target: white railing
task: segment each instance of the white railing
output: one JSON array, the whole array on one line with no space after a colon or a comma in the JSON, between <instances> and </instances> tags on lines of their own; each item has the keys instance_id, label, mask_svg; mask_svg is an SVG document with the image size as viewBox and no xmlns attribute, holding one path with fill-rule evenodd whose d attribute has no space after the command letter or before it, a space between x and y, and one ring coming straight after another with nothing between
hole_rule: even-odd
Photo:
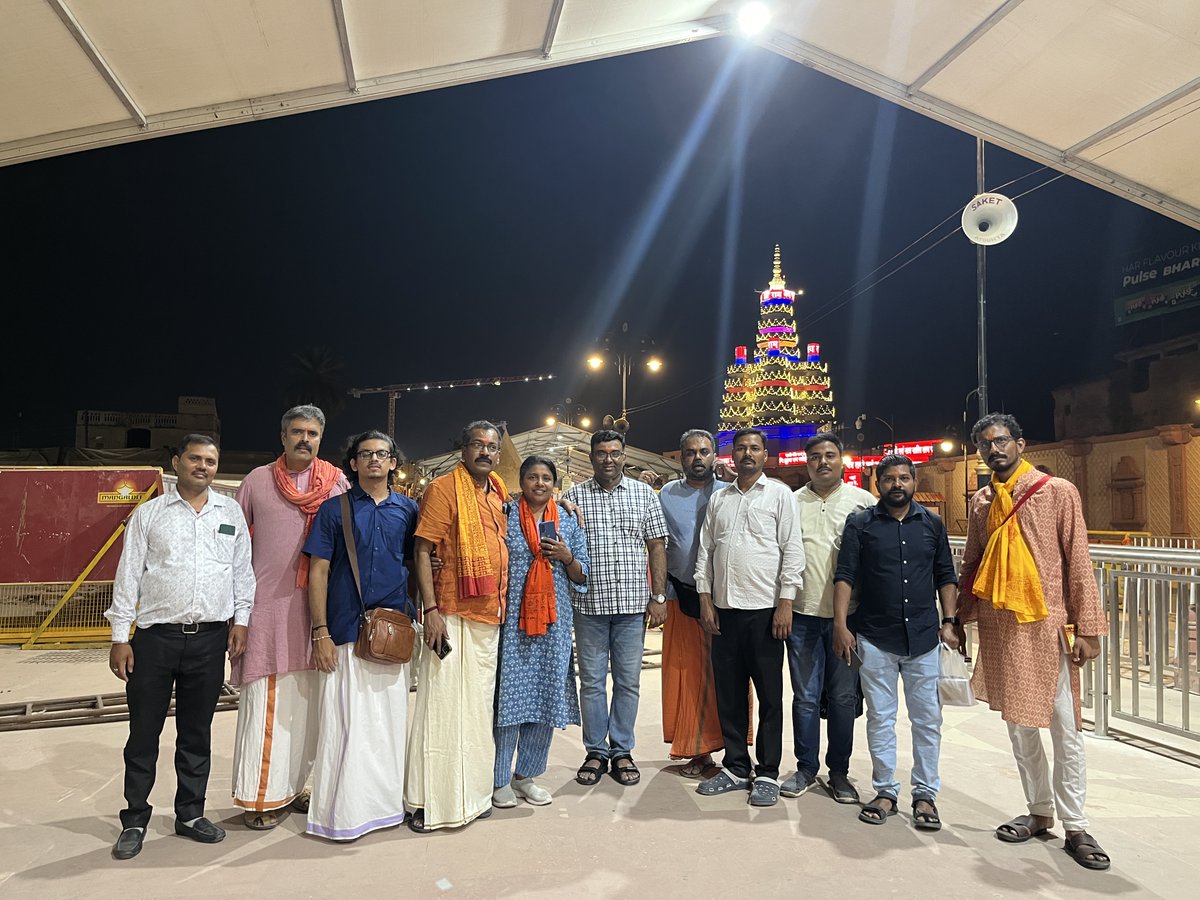
<instances>
[{"instance_id":1,"label":"white railing","mask_svg":"<svg viewBox=\"0 0 1200 900\"><path fill-rule=\"evenodd\" d=\"M1084 667L1082 703L1091 711L1096 735L1106 736L1113 720L1121 720L1200 741L1200 732L1191 719L1191 697L1200 692L1197 650L1197 609L1200 598L1200 549L1156 546L1121 546L1092 544L1090 553L1101 598L1110 623L1108 633L1101 636L1101 656ZM965 539L951 537L950 542L957 563L961 561Z\"/></svg>"}]
</instances>

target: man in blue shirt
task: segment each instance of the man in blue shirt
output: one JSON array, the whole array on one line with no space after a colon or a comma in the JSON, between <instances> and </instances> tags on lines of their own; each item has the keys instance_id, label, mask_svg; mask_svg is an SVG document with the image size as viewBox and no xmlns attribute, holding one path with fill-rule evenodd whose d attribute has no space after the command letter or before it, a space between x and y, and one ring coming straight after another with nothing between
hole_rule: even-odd
<instances>
[{"instance_id":1,"label":"man in blue shirt","mask_svg":"<svg viewBox=\"0 0 1200 900\"><path fill-rule=\"evenodd\" d=\"M913 742L912 797L914 826L923 830L937 830L942 826L934 800L940 787L938 768L942 717L938 688L938 641L957 649L957 581L944 523L913 499L916 485L915 465L905 456L889 454L876 467L881 501L876 506L850 514L846 521L835 575L833 648L847 664L859 664L861 683L867 706L867 736L873 764L873 786L877 796L858 815L866 824L881 825L896 812L900 785L895 779L896 751L895 723L898 705L897 676L902 676ZM851 623L847 621L852 591L856 592L859 606ZM939 626L938 599L944 616Z\"/></svg>"},{"instance_id":2,"label":"man in blue shirt","mask_svg":"<svg viewBox=\"0 0 1200 900\"><path fill-rule=\"evenodd\" d=\"M393 439L377 431L369 431L350 439L343 466L352 487L348 495L362 594L355 583L344 535L342 497L329 498L319 509L303 551L310 556L309 594L314 662L318 671L319 728L307 832L333 840L352 840L374 830L403 823L405 815L402 803L408 690L408 664L392 665L361 659L353 652L364 610L382 607L416 613L409 598L407 560L411 558L418 508L413 500L390 490L398 460Z\"/></svg>"}]
</instances>

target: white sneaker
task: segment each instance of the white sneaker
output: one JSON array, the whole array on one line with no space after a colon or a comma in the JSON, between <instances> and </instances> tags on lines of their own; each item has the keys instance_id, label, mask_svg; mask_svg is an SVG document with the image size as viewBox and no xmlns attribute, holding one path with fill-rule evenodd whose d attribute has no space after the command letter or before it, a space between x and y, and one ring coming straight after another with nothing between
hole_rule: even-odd
<instances>
[{"instance_id":1,"label":"white sneaker","mask_svg":"<svg viewBox=\"0 0 1200 900\"><path fill-rule=\"evenodd\" d=\"M512 786L506 785L499 788L494 789L492 797L492 806L499 808L512 808L518 805L517 797Z\"/></svg>"},{"instance_id":2,"label":"white sneaker","mask_svg":"<svg viewBox=\"0 0 1200 900\"><path fill-rule=\"evenodd\" d=\"M532 778L524 779L514 778L511 784L511 790L518 796L522 797L529 803L536 806L544 806L552 803L552 794L544 788L538 785Z\"/></svg>"}]
</instances>

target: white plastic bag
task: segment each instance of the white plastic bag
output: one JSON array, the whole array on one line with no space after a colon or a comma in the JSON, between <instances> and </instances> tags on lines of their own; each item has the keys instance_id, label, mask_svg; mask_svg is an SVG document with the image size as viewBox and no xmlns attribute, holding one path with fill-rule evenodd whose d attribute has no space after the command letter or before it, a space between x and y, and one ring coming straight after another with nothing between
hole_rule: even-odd
<instances>
[{"instance_id":1,"label":"white plastic bag","mask_svg":"<svg viewBox=\"0 0 1200 900\"><path fill-rule=\"evenodd\" d=\"M973 706L976 702L966 667L965 658L958 650L952 649L944 643L939 643L939 674L938 687L942 706Z\"/></svg>"}]
</instances>

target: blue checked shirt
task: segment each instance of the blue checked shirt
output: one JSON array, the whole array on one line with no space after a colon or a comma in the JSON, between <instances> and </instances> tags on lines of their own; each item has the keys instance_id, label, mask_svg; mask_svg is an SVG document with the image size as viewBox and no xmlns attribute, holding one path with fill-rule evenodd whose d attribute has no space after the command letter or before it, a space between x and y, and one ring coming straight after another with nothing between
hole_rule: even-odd
<instances>
[{"instance_id":1,"label":"blue checked shirt","mask_svg":"<svg viewBox=\"0 0 1200 900\"><path fill-rule=\"evenodd\" d=\"M586 594L573 591L573 602L577 612L588 615L643 614L651 597L646 541L667 537L668 529L658 496L649 486L637 480L625 477L610 491L603 489L592 479L573 485L564 496L579 507L583 517L590 561Z\"/></svg>"}]
</instances>

